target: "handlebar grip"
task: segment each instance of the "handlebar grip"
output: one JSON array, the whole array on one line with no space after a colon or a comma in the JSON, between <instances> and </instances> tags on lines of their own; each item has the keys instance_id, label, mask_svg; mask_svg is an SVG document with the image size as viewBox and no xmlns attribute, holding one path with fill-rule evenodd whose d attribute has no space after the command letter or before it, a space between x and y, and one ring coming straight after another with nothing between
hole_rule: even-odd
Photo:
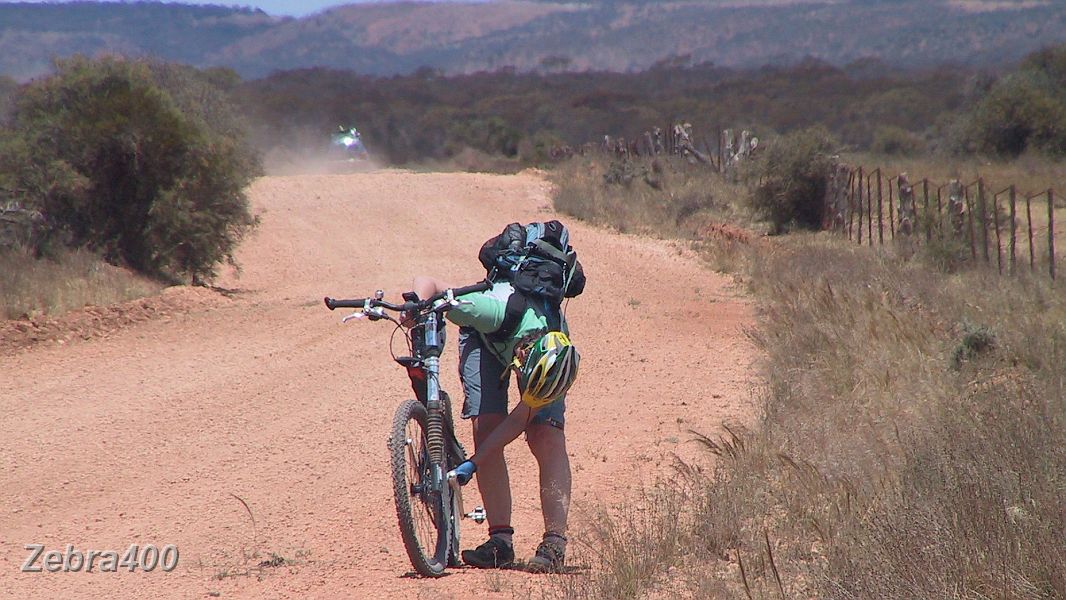
<instances>
[{"instance_id":1,"label":"handlebar grip","mask_svg":"<svg viewBox=\"0 0 1066 600\"><path fill-rule=\"evenodd\" d=\"M472 293L486 291L490 290L493 285L491 281L487 280L468 286L452 289L453 295L456 297Z\"/></svg>"},{"instance_id":2,"label":"handlebar grip","mask_svg":"<svg viewBox=\"0 0 1066 600\"><path fill-rule=\"evenodd\" d=\"M351 308L356 309L364 307L366 299L345 300L340 300L327 297L324 300L325 306L331 311L337 308Z\"/></svg>"}]
</instances>

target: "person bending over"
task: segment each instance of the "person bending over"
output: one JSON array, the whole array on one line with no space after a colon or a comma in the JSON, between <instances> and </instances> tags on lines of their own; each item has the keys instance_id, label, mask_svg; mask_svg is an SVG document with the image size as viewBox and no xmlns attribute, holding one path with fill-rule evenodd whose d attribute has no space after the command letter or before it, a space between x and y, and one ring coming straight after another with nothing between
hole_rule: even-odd
<instances>
[{"instance_id":1,"label":"person bending over","mask_svg":"<svg viewBox=\"0 0 1066 600\"><path fill-rule=\"evenodd\" d=\"M516 328L504 338L489 336L503 326L509 297L516 293L510 282L500 281L490 290L460 297L462 304L447 312L447 319L460 326L460 373L465 395L462 416L473 420L475 454L448 475L462 485L476 473L489 524L489 539L476 548L462 551L463 562L478 568L502 568L514 565L513 529L510 525L512 502L503 448L523 432L539 467L540 495L545 528L543 538L526 568L535 572L558 572L565 564L566 535L571 486L571 475L564 430L565 396L577 375L580 356L568 337L565 322L561 322L557 330L551 330L547 319L531 307L522 314ZM452 286L430 277L417 277L412 289L424 299ZM516 370L521 400L508 415L509 370Z\"/></svg>"}]
</instances>

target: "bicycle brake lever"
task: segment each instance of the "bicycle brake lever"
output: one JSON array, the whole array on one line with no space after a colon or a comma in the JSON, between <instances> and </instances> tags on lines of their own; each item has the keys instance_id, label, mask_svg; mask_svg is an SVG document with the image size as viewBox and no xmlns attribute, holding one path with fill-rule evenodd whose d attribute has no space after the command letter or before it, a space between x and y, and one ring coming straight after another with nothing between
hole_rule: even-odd
<instances>
[{"instance_id":1,"label":"bicycle brake lever","mask_svg":"<svg viewBox=\"0 0 1066 600\"><path fill-rule=\"evenodd\" d=\"M360 310L346 316L342 318L342 323L346 323L353 319L356 320L368 317L362 310Z\"/></svg>"}]
</instances>

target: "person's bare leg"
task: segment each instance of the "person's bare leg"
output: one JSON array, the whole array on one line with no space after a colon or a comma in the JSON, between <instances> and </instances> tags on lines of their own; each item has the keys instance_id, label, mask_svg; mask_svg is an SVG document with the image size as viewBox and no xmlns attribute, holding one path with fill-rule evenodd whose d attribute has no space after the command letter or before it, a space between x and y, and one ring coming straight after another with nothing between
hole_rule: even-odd
<instances>
[{"instance_id":1,"label":"person's bare leg","mask_svg":"<svg viewBox=\"0 0 1066 600\"><path fill-rule=\"evenodd\" d=\"M527 428L527 442L539 466L540 491L541 503L546 531L562 536L566 535L571 492L571 471L567 451L564 431L554 426L543 424L534 424Z\"/></svg>"},{"instance_id":2,"label":"person's bare leg","mask_svg":"<svg viewBox=\"0 0 1066 600\"><path fill-rule=\"evenodd\" d=\"M510 526L512 503L508 473L502 450L478 456L477 481L484 505L490 530L494 527ZM505 414L490 413L473 418L473 432L476 452L489 435L505 418Z\"/></svg>"}]
</instances>

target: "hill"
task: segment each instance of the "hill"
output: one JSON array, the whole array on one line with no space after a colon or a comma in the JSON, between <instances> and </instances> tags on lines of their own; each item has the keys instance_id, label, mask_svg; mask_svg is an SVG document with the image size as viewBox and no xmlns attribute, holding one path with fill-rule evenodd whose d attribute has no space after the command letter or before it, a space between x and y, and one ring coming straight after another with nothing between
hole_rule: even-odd
<instances>
[{"instance_id":1,"label":"hill","mask_svg":"<svg viewBox=\"0 0 1066 600\"><path fill-rule=\"evenodd\" d=\"M300 19L273 17L259 10L156 3L0 4L0 72L22 80L47 70L51 56L112 52L141 55L150 54L199 66L230 66L246 77L259 77L279 69L321 66L381 75L410 72L424 66L448 73L465 73L509 67L522 71L595 70L627 71L647 68L663 61L683 64L706 62L735 67L794 62L808 56L840 65L874 57L890 65L909 67L954 62L980 66L1005 64L1046 45L1066 42L1066 5L1052 2L991 0L764 0L624 0L584 3L520 0L501 0L493 2L399 2L347 5Z\"/></svg>"}]
</instances>

